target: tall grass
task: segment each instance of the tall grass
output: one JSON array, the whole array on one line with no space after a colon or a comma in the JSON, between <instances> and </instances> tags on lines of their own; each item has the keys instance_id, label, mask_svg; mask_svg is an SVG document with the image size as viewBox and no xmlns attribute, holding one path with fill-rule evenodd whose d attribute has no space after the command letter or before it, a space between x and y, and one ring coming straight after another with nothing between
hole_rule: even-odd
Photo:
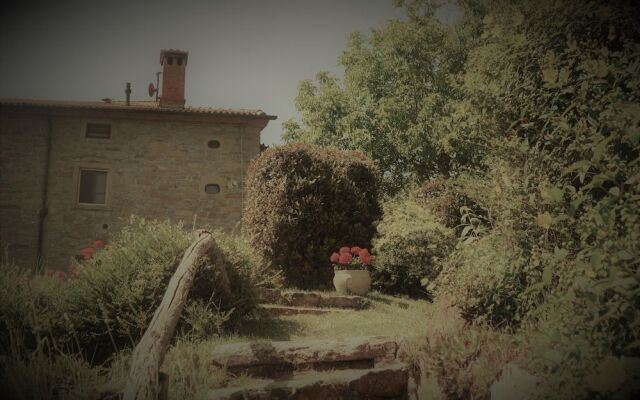
<instances>
[{"instance_id":1,"label":"tall grass","mask_svg":"<svg viewBox=\"0 0 640 400\"><path fill-rule=\"evenodd\" d=\"M13 399L61 399L90 396L109 382L112 390L119 390L127 374L129 353L144 332L182 255L194 237L193 231L171 223L132 218L131 223L103 249L95 252L93 258L77 265L76 272L64 279L46 276L36 270L5 264L0 265L0 379L1 395ZM251 317L257 302L256 287L279 285L279 275L271 271L241 238L213 231L217 247L202 262L177 333L181 338L165 364L178 383L171 386L178 398L193 397L195 388L218 378L189 376L187 369L199 370L201 364L193 359L195 348L206 339L239 329L244 320ZM219 267L223 267L232 291L225 290Z\"/></svg>"}]
</instances>

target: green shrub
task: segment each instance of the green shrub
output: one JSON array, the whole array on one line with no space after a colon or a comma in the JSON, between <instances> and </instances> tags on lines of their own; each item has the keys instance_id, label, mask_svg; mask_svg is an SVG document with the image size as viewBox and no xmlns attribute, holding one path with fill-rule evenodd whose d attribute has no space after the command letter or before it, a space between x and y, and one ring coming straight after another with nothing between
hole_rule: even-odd
<instances>
[{"instance_id":1,"label":"green shrub","mask_svg":"<svg viewBox=\"0 0 640 400\"><path fill-rule=\"evenodd\" d=\"M459 228L458 231L462 230L461 221L463 215L460 209L466 206L475 211L476 213L481 214L482 212L464 192L455 179L448 179L442 176L439 176L420 185L417 189L412 192L411 197L419 204L427 209L443 224L449 228Z\"/></svg>"},{"instance_id":2,"label":"green shrub","mask_svg":"<svg viewBox=\"0 0 640 400\"><path fill-rule=\"evenodd\" d=\"M185 231L181 225L133 218L131 223L118 234L105 249L97 251L92 259L85 261L78 269L78 276L68 281L64 290L64 314L68 322L66 340L78 345L83 352L91 354L96 350L98 359L124 347L133 347L145 330L163 296L168 283L185 251L195 238L194 232ZM240 240L231 238L220 232L213 232L216 246L197 272L180 329L184 332L193 331L198 334L220 333L221 328L233 328L254 309L256 300L255 287L275 282L272 273L266 270L264 263ZM231 290L229 294L222 287L223 279L216 274L216 270L212 265L224 265ZM209 326L201 325L205 317L219 322Z\"/></svg>"},{"instance_id":3,"label":"green shrub","mask_svg":"<svg viewBox=\"0 0 640 400\"><path fill-rule=\"evenodd\" d=\"M64 283L58 279L47 277L34 273L34 271L13 265L3 264L0 268L0 352L4 353L8 351L11 343L11 336L19 335L21 344L33 349L42 338L54 339L64 327L63 316L61 312L60 300L61 294L64 294Z\"/></svg>"},{"instance_id":4,"label":"green shrub","mask_svg":"<svg viewBox=\"0 0 640 400\"><path fill-rule=\"evenodd\" d=\"M423 287L427 285L437 277L441 268L441 263L453 246L455 241L453 231L439 223L432 213L411 200L397 200L385 204L384 215L378 226L378 234L373 243L375 255L374 265L375 269L373 282L376 288L384 292L399 293L422 296L428 294Z\"/></svg>"},{"instance_id":5,"label":"green shrub","mask_svg":"<svg viewBox=\"0 0 640 400\"><path fill-rule=\"evenodd\" d=\"M526 288L525 266L528 262L518 244L504 234L494 232L470 243L460 243L456 249L445 263L436 284L438 296L447 296L453 299L454 304L459 308L463 317L469 321L482 320L495 325L508 325L517 321L522 315L523 311L520 307L521 299Z\"/></svg>"},{"instance_id":6,"label":"green shrub","mask_svg":"<svg viewBox=\"0 0 640 400\"><path fill-rule=\"evenodd\" d=\"M374 223L380 216L380 208L377 200L378 190L377 173L371 160L362 153L345 151L297 143L268 149L254 159L248 170L246 183L247 191L246 206L243 219L243 226L253 246L273 265L281 268L288 284L304 288L329 286L333 272L329 259L331 252L343 245L368 247L375 230Z\"/></svg>"}]
</instances>

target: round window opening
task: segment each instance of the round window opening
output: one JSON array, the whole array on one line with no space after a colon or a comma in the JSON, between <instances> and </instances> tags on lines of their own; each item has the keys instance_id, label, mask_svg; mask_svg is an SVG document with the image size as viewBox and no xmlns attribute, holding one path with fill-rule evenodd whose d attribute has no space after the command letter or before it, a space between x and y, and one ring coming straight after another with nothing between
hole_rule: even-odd
<instances>
[{"instance_id":1,"label":"round window opening","mask_svg":"<svg viewBox=\"0 0 640 400\"><path fill-rule=\"evenodd\" d=\"M220 146L220 142L217 140L212 140L208 141L208 147L213 149L221 147Z\"/></svg>"},{"instance_id":2,"label":"round window opening","mask_svg":"<svg viewBox=\"0 0 640 400\"><path fill-rule=\"evenodd\" d=\"M217 184L207 184L205 187L205 192L208 194L215 194L220 192L220 186Z\"/></svg>"}]
</instances>

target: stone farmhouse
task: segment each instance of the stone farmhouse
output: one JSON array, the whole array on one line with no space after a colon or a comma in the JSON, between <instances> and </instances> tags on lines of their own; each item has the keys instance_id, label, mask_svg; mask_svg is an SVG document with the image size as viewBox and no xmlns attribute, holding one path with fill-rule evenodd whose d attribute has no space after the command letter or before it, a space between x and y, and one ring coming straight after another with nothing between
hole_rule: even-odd
<instances>
[{"instance_id":1,"label":"stone farmhouse","mask_svg":"<svg viewBox=\"0 0 640 400\"><path fill-rule=\"evenodd\" d=\"M0 242L3 259L29 267L41 262L53 269L66 269L70 258L97 239L108 241L110 236L127 224L132 214L149 219L169 219L175 222L182 221L189 227L196 221L197 225L233 229L241 218L244 196L244 175L249 161L260 152L260 133L269 121L277 118L258 110L185 107L185 74L188 52L170 49L161 51L162 85L156 101L129 101L129 89L126 101L58 101L0 98Z\"/></svg>"}]
</instances>

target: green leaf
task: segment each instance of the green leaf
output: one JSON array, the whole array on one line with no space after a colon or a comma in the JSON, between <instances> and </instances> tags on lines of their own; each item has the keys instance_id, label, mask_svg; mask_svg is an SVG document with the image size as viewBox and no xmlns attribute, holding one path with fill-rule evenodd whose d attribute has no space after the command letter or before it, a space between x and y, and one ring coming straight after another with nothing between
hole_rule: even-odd
<instances>
[{"instance_id":1,"label":"green leaf","mask_svg":"<svg viewBox=\"0 0 640 400\"><path fill-rule=\"evenodd\" d=\"M547 265L544 270L542 276L542 282L546 285L550 285L552 281L552 275L553 277L552 269L550 265Z\"/></svg>"},{"instance_id":2,"label":"green leaf","mask_svg":"<svg viewBox=\"0 0 640 400\"><path fill-rule=\"evenodd\" d=\"M554 258L559 261L564 259L568 256L569 252L565 249L564 249L556 247L554 249Z\"/></svg>"},{"instance_id":3,"label":"green leaf","mask_svg":"<svg viewBox=\"0 0 640 400\"><path fill-rule=\"evenodd\" d=\"M602 249L598 248L596 248L591 251L591 256L590 260L591 264L595 269L599 269L602 263L603 253Z\"/></svg>"},{"instance_id":4,"label":"green leaf","mask_svg":"<svg viewBox=\"0 0 640 400\"><path fill-rule=\"evenodd\" d=\"M542 71L542 78L546 85L550 85L555 83L558 77L558 71L554 68L548 68L543 70Z\"/></svg>"},{"instance_id":5,"label":"green leaf","mask_svg":"<svg viewBox=\"0 0 640 400\"><path fill-rule=\"evenodd\" d=\"M559 202L563 200L563 190L557 187L549 187L547 188L543 188L541 191L541 196L550 203Z\"/></svg>"},{"instance_id":6,"label":"green leaf","mask_svg":"<svg viewBox=\"0 0 640 400\"><path fill-rule=\"evenodd\" d=\"M553 219L553 217L547 212L538 215L536 219L537 224L541 227L545 229L550 229L548 228L552 225Z\"/></svg>"},{"instance_id":7,"label":"green leaf","mask_svg":"<svg viewBox=\"0 0 640 400\"><path fill-rule=\"evenodd\" d=\"M563 170L565 174L578 171L582 172L586 172L592 164L593 163L589 160L582 160L575 162L570 165Z\"/></svg>"},{"instance_id":8,"label":"green leaf","mask_svg":"<svg viewBox=\"0 0 640 400\"><path fill-rule=\"evenodd\" d=\"M621 250L616 253L616 254L619 259L622 260L627 261L625 260L630 260L634 259L633 255L629 252L625 250Z\"/></svg>"},{"instance_id":9,"label":"green leaf","mask_svg":"<svg viewBox=\"0 0 640 400\"><path fill-rule=\"evenodd\" d=\"M473 227L470 225L468 225L464 227L461 233L461 236L464 237L466 236Z\"/></svg>"}]
</instances>

